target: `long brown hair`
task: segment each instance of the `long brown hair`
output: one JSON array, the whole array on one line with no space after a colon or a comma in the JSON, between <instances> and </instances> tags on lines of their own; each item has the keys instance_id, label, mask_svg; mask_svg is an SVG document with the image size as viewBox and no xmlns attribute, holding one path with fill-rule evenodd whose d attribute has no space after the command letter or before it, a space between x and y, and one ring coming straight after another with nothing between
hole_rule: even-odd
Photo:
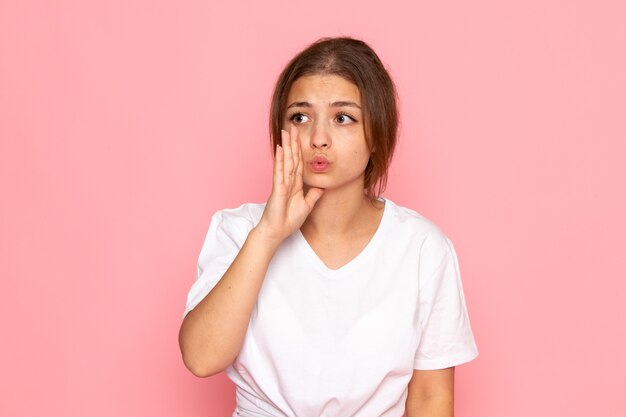
<instances>
[{"instance_id":1,"label":"long brown hair","mask_svg":"<svg viewBox=\"0 0 626 417\"><path fill-rule=\"evenodd\" d=\"M293 58L282 71L277 81L272 98L270 114L270 134L273 150L281 141L281 130L286 104L286 100L292 85L298 78L308 75L339 75L357 86L361 95L365 137L371 152L370 160L365 170L364 185L367 196L371 199L377 198L385 190L388 174L388 170L396 143L398 126L397 97L394 83L376 53L363 41L349 37L321 38L309 46Z\"/></svg>"}]
</instances>

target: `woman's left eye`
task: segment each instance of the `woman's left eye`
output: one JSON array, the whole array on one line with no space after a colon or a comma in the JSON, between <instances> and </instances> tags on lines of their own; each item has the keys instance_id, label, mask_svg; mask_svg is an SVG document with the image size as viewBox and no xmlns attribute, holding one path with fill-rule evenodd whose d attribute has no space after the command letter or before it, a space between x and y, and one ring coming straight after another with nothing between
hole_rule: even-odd
<instances>
[{"instance_id":1,"label":"woman's left eye","mask_svg":"<svg viewBox=\"0 0 626 417\"><path fill-rule=\"evenodd\" d=\"M343 113L336 116L336 120L341 124L347 124L355 122L355 119L349 115Z\"/></svg>"}]
</instances>

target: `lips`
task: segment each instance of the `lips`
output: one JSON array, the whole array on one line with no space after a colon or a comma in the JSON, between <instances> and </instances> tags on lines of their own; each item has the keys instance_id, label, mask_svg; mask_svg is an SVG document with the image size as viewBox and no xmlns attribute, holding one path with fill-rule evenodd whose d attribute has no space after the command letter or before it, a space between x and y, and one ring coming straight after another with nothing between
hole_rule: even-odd
<instances>
[{"instance_id":1,"label":"lips","mask_svg":"<svg viewBox=\"0 0 626 417\"><path fill-rule=\"evenodd\" d=\"M330 163L327 158L321 155L316 155L318 156L315 156L310 160L309 165L314 172L322 172L326 171L329 167Z\"/></svg>"}]
</instances>

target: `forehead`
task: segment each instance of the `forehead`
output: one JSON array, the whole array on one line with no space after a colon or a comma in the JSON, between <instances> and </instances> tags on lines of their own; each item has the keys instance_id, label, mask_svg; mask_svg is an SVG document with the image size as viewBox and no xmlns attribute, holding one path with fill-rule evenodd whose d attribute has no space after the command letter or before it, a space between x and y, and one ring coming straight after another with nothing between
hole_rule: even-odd
<instances>
[{"instance_id":1,"label":"forehead","mask_svg":"<svg viewBox=\"0 0 626 417\"><path fill-rule=\"evenodd\" d=\"M358 87L353 83L337 75L308 75L300 77L294 81L289 91L287 98L287 104L294 101L307 101L312 103L319 102L321 103L326 102L330 103L337 101L353 101L360 105L360 93Z\"/></svg>"}]
</instances>

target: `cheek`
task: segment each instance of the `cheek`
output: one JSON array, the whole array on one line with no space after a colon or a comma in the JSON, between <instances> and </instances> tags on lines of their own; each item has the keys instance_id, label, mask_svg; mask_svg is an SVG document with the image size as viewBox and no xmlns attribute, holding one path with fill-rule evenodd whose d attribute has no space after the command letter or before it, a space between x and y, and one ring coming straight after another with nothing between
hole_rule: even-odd
<instances>
[{"instance_id":1,"label":"cheek","mask_svg":"<svg viewBox=\"0 0 626 417\"><path fill-rule=\"evenodd\" d=\"M303 146L308 143L310 136L311 125L309 124L297 124L293 125L295 126L298 132L298 137L302 146ZM291 127L291 123L289 124L288 125L287 130Z\"/></svg>"},{"instance_id":2,"label":"cheek","mask_svg":"<svg viewBox=\"0 0 626 417\"><path fill-rule=\"evenodd\" d=\"M359 156L368 160L371 154L370 149L364 138L363 138L359 147L355 151L355 156Z\"/></svg>"},{"instance_id":3,"label":"cheek","mask_svg":"<svg viewBox=\"0 0 626 417\"><path fill-rule=\"evenodd\" d=\"M301 125L292 123L290 120L285 120L287 121L284 121L281 127L284 131L290 132L292 126L295 126L298 132L298 137L301 144L301 147L304 147L304 140L308 140L308 136L307 125Z\"/></svg>"},{"instance_id":4,"label":"cheek","mask_svg":"<svg viewBox=\"0 0 626 417\"><path fill-rule=\"evenodd\" d=\"M285 118L282 123L281 127L284 131L285 130L289 131L290 127L292 124L290 120L286 118Z\"/></svg>"},{"instance_id":5,"label":"cheek","mask_svg":"<svg viewBox=\"0 0 626 417\"><path fill-rule=\"evenodd\" d=\"M361 160L363 171L366 168L369 162L370 158L370 153L368 152L364 152L366 153L361 154Z\"/></svg>"},{"instance_id":6,"label":"cheek","mask_svg":"<svg viewBox=\"0 0 626 417\"><path fill-rule=\"evenodd\" d=\"M352 160L354 164L355 169L359 171L364 171L369 161L370 157L370 153L368 147L363 147L358 149L354 149L352 153Z\"/></svg>"}]
</instances>

